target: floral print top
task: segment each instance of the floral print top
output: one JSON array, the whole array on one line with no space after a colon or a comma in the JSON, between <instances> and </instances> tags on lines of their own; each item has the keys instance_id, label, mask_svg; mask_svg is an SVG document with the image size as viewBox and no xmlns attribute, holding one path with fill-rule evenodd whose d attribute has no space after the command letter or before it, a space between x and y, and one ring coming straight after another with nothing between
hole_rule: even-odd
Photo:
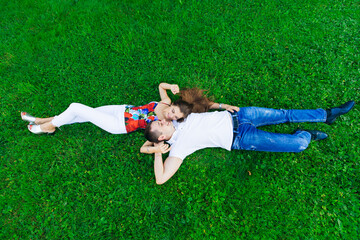
<instances>
[{"instance_id":1,"label":"floral print top","mask_svg":"<svg viewBox=\"0 0 360 240\"><path fill-rule=\"evenodd\" d=\"M127 133L129 133L135 131L139 129L145 129L147 125L147 123L158 120L158 118L155 113L154 111L156 107L158 104L158 102L149 102L151 103L141 106L139 106L135 107L131 105L125 107L124 117L125 119L125 125Z\"/></svg>"}]
</instances>

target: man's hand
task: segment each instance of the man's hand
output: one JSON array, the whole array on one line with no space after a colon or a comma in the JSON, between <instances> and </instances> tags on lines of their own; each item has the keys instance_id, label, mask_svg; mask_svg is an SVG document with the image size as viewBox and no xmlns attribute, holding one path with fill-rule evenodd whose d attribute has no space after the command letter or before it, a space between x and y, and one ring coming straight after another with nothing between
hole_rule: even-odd
<instances>
[{"instance_id":1,"label":"man's hand","mask_svg":"<svg viewBox=\"0 0 360 240\"><path fill-rule=\"evenodd\" d=\"M163 142L158 143L154 143L149 141L146 141L140 149L140 152L143 153L147 154L160 153L166 153L170 151L171 149L171 147Z\"/></svg>"},{"instance_id":2,"label":"man's hand","mask_svg":"<svg viewBox=\"0 0 360 240\"><path fill-rule=\"evenodd\" d=\"M156 153L157 151L157 153L161 153L163 154L169 152L171 150L171 146L168 146L170 145L163 143L165 142L162 142L158 143L154 143L154 145L157 149Z\"/></svg>"}]
</instances>

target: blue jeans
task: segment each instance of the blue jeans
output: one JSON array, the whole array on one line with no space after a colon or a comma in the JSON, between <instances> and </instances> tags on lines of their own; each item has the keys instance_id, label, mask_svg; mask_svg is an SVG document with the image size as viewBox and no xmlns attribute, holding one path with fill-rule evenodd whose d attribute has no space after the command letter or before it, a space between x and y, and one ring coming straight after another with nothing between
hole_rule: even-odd
<instances>
[{"instance_id":1,"label":"blue jeans","mask_svg":"<svg viewBox=\"0 0 360 240\"><path fill-rule=\"evenodd\" d=\"M308 110L294 110L272 109L256 107L242 107L237 113L238 127L234 131L234 137L232 147L232 149L263 151L274 152L300 152L306 149L311 140L311 133L304 131L297 131L293 134L283 134L267 132L256 128L261 126L291 122L295 123L298 122L326 122L326 111L322 109Z\"/></svg>"}]
</instances>

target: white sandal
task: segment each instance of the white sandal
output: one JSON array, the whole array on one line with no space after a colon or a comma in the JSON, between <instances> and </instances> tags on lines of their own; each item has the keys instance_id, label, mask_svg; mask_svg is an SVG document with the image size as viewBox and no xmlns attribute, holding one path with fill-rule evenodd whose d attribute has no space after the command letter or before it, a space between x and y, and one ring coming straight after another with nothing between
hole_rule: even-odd
<instances>
[{"instance_id":1,"label":"white sandal","mask_svg":"<svg viewBox=\"0 0 360 240\"><path fill-rule=\"evenodd\" d=\"M50 132L45 132L41 129L40 125L33 124L29 124L28 126L28 130L33 133L36 134L45 134L43 133L50 134L54 134L55 132L56 131Z\"/></svg>"},{"instance_id":2,"label":"white sandal","mask_svg":"<svg viewBox=\"0 0 360 240\"><path fill-rule=\"evenodd\" d=\"M30 122L30 124L35 124L36 117L32 116L26 112L21 112L21 116L22 120Z\"/></svg>"}]
</instances>

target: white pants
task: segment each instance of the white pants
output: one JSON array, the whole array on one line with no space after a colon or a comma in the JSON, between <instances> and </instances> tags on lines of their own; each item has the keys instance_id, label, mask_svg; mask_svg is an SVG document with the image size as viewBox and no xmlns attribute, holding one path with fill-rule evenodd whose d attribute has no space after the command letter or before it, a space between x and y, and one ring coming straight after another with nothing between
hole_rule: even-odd
<instances>
[{"instance_id":1,"label":"white pants","mask_svg":"<svg viewBox=\"0 0 360 240\"><path fill-rule=\"evenodd\" d=\"M124 117L125 105L110 105L93 108L87 106L79 103L71 103L65 111L59 115L54 117L52 124L57 127L64 125L76 123L90 122L108 132L114 134L122 134L127 133L125 126Z\"/></svg>"}]
</instances>

